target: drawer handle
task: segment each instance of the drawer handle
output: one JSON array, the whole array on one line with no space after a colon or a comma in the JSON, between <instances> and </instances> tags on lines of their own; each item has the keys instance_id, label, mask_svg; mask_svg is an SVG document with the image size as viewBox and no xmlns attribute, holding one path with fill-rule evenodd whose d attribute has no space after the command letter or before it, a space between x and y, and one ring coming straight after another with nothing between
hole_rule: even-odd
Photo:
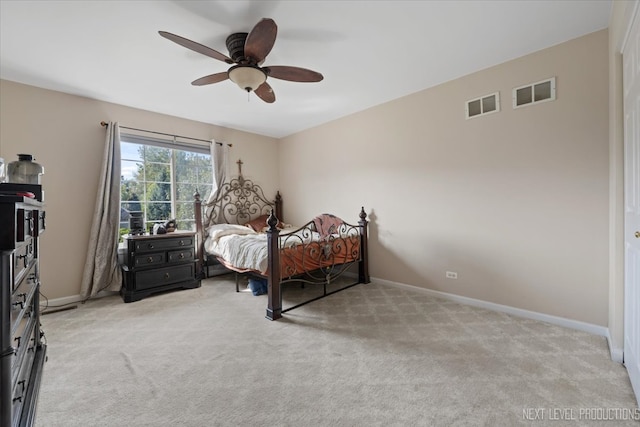
<instances>
[{"instance_id":1,"label":"drawer handle","mask_svg":"<svg viewBox=\"0 0 640 427\"><path fill-rule=\"evenodd\" d=\"M18 343L16 347L16 351L20 346L21 340L22 337L16 337L15 336L14 341L17 341Z\"/></svg>"},{"instance_id":2,"label":"drawer handle","mask_svg":"<svg viewBox=\"0 0 640 427\"><path fill-rule=\"evenodd\" d=\"M166 281L167 280L170 278L170 274L169 273L165 273L164 277Z\"/></svg>"},{"instance_id":3,"label":"drawer handle","mask_svg":"<svg viewBox=\"0 0 640 427\"><path fill-rule=\"evenodd\" d=\"M179 243L180 246L184 246L185 244L186 243L182 240L180 240Z\"/></svg>"},{"instance_id":4,"label":"drawer handle","mask_svg":"<svg viewBox=\"0 0 640 427\"><path fill-rule=\"evenodd\" d=\"M185 257L184 253L180 253L179 256L180 259L184 259Z\"/></svg>"},{"instance_id":5,"label":"drawer handle","mask_svg":"<svg viewBox=\"0 0 640 427\"><path fill-rule=\"evenodd\" d=\"M22 259L24 268L26 268L28 264L28 262L27 260L28 254L23 254L25 255L20 255L18 256L18 260Z\"/></svg>"},{"instance_id":6,"label":"drawer handle","mask_svg":"<svg viewBox=\"0 0 640 427\"><path fill-rule=\"evenodd\" d=\"M147 263L153 263L153 259L152 257L148 257L147 261L149 262Z\"/></svg>"},{"instance_id":7,"label":"drawer handle","mask_svg":"<svg viewBox=\"0 0 640 427\"><path fill-rule=\"evenodd\" d=\"M149 249L153 249L154 247L155 246L151 243L149 243L148 246Z\"/></svg>"},{"instance_id":8,"label":"drawer handle","mask_svg":"<svg viewBox=\"0 0 640 427\"><path fill-rule=\"evenodd\" d=\"M13 306L18 306L19 304L21 309L24 308L24 304L26 303L27 298L27 294L25 293L21 293L16 295L16 302L13 303ZM20 299L21 299L21 301L17 301Z\"/></svg>"},{"instance_id":9,"label":"drawer handle","mask_svg":"<svg viewBox=\"0 0 640 427\"><path fill-rule=\"evenodd\" d=\"M21 386L22 390L21 389L21 393L24 393L25 389L25 380L20 380L22 381L18 381L17 384Z\"/></svg>"}]
</instances>

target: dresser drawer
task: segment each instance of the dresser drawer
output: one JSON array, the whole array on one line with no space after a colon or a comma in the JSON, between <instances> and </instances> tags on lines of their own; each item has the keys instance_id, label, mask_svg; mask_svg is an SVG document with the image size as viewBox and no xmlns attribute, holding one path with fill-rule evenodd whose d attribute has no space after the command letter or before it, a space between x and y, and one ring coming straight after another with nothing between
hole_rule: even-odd
<instances>
[{"instance_id":1,"label":"dresser drawer","mask_svg":"<svg viewBox=\"0 0 640 427\"><path fill-rule=\"evenodd\" d=\"M46 228L46 222L45 220L46 216L46 212L41 210L37 212L37 225L38 225L36 230L37 234L38 235L42 234Z\"/></svg>"},{"instance_id":2,"label":"dresser drawer","mask_svg":"<svg viewBox=\"0 0 640 427\"><path fill-rule=\"evenodd\" d=\"M31 378L32 371L36 350L36 339L35 334L38 331L33 330L30 335L28 340L25 344L25 351L22 353L21 364L14 368L15 377L13 383L12 397L13 403L13 412L14 416L21 413L27 396L27 392Z\"/></svg>"},{"instance_id":3,"label":"dresser drawer","mask_svg":"<svg viewBox=\"0 0 640 427\"><path fill-rule=\"evenodd\" d=\"M176 263L188 261L193 261L194 257L194 252L195 252L193 248L188 248L183 250L173 251L168 252L167 263Z\"/></svg>"},{"instance_id":4,"label":"dresser drawer","mask_svg":"<svg viewBox=\"0 0 640 427\"><path fill-rule=\"evenodd\" d=\"M34 264L34 248L33 239L29 238L12 253L14 270L13 273L13 289L15 289L22 280L31 266Z\"/></svg>"},{"instance_id":5,"label":"dresser drawer","mask_svg":"<svg viewBox=\"0 0 640 427\"><path fill-rule=\"evenodd\" d=\"M34 211L27 209L16 209L16 226L17 224L16 233L16 242L23 242L30 237L35 235L35 224Z\"/></svg>"},{"instance_id":6,"label":"dresser drawer","mask_svg":"<svg viewBox=\"0 0 640 427\"><path fill-rule=\"evenodd\" d=\"M136 290L147 289L184 281L193 280L195 273L195 268L193 263L190 264L178 265L171 267L160 268L152 270L140 271L135 273L136 279Z\"/></svg>"},{"instance_id":7,"label":"dresser drawer","mask_svg":"<svg viewBox=\"0 0 640 427\"><path fill-rule=\"evenodd\" d=\"M37 292L38 281L36 277L36 267L34 263L30 268L27 274L18 285L15 291L11 296L11 330L14 334L18 323L22 318L27 316L31 309L35 292Z\"/></svg>"},{"instance_id":8,"label":"dresser drawer","mask_svg":"<svg viewBox=\"0 0 640 427\"><path fill-rule=\"evenodd\" d=\"M160 253L154 253L134 256L134 267L141 267L155 265L163 264L165 261L165 253L164 252Z\"/></svg>"},{"instance_id":9,"label":"dresser drawer","mask_svg":"<svg viewBox=\"0 0 640 427\"><path fill-rule=\"evenodd\" d=\"M183 237L155 239L147 240L142 240L135 243L135 252L155 252L159 250L164 250L177 249L184 247L193 246L194 242L193 238L189 236L183 236Z\"/></svg>"},{"instance_id":10,"label":"dresser drawer","mask_svg":"<svg viewBox=\"0 0 640 427\"><path fill-rule=\"evenodd\" d=\"M25 314L16 325L12 340L12 346L14 349L14 357L12 363L12 368L14 371L14 380L18 374L18 370L21 365L29 347L33 347L34 330L36 325L35 316L32 316L32 311L30 306Z\"/></svg>"},{"instance_id":11,"label":"dresser drawer","mask_svg":"<svg viewBox=\"0 0 640 427\"><path fill-rule=\"evenodd\" d=\"M25 269L21 269L12 279L13 284L11 297L12 309L13 311L15 309L15 305L22 299L24 301L22 294L29 294L33 292L33 288L35 288L37 280L37 267L35 262L33 262Z\"/></svg>"}]
</instances>

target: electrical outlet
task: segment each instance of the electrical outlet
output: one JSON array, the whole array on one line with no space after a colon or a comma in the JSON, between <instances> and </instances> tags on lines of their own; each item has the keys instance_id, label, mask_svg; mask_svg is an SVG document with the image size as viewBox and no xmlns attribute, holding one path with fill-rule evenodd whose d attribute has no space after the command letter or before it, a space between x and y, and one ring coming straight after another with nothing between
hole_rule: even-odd
<instances>
[{"instance_id":1,"label":"electrical outlet","mask_svg":"<svg viewBox=\"0 0 640 427\"><path fill-rule=\"evenodd\" d=\"M446 278L453 279L457 279L457 273L455 272L447 271L446 274Z\"/></svg>"}]
</instances>

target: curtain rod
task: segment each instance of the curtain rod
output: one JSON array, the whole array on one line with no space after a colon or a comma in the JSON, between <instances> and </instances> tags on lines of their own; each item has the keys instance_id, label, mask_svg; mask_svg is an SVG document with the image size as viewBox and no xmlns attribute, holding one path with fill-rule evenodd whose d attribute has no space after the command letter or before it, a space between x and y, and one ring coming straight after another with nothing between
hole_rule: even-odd
<instances>
[{"instance_id":1,"label":"curtain rod","mask_svg":"<svg viewBox=\"0 0 640 427\"><path fill-rule=\"evenodd\" d=\"M199 141L204 142L211 143L211 141L207 140L189 137L177 135L170 134L159 132L146 130L122 126L118 126L121 128L131 130L144 132L161 135L181 138ZM101 126L105 127L109 124L105 121L101 121L100 124ZM224 144L220 142L216 142L217 144L221 145ZM232 144L226 144L230 147L232 147Z\"/></svg>"}]
</instances>

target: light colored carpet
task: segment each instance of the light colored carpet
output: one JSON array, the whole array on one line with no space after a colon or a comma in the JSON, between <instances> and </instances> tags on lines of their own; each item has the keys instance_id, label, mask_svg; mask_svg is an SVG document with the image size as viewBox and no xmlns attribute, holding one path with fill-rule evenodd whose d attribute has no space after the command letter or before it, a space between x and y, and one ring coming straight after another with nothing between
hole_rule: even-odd
<instances>
[{"instance_id":1,"label":"light colored carpet","mask_svg":"<svg viewBox=\"0 0 640 427\"><path fill-rule=\"evenodd\" d=\"M605 339L590 334L437 299L415 290L373 283L360 285L294 310L275 322L265 320L266 297L234 292L235 286L229 276L204 280L202 288L161 294L127 305L117 296L90 301L76 309L42 316L49 349L38 406L37 426L347 426L394 426L635 425L637 421L593 422L583 419L588 410L617 410L626 415L638 409L624 367L610 360ZM556 421L560 416L571 417L571 421Z\"/></svg>"}]
</instances>

